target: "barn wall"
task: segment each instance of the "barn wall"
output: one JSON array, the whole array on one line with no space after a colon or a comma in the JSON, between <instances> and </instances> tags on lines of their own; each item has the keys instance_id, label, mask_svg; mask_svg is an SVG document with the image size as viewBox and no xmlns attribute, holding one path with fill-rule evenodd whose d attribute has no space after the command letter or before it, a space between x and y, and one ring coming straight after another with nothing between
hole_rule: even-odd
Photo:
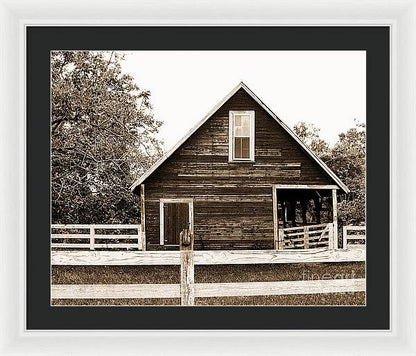
<instances>
[{"instance_id":1,"label":"barn wall","mask_svg":"<svg viewBox=\"0 0 416 356\"><path fill-rule=\"evenodd\" d=\"M326 174L300 147L287 132L241 88L169 158L144 182L146 193L146 236L149 249L159 244L159 198L194 198L194 217L195 249L242 249L273 248L272 184L334 184ZM255 162L228 163L228 131L230 110L255 110Z\"/></svg>"}]
</instances>

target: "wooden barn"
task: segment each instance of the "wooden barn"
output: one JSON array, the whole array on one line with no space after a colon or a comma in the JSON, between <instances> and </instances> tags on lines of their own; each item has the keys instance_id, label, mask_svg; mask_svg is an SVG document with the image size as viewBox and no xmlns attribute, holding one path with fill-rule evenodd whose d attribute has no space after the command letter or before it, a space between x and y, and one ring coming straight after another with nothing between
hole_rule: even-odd
<instances>
[{"instance_id":1,"label":"wooden barn","mask_svg":"<svg viewBox=\"0 0 416 356\"><path fill-rule=\"evenodd\" d=\"M180 141L132 185L131 189L141 197L141 222L147 250L179 249L179 234L186 229L193 235L194 249L275 249L338 248L337 194L348 193L348 189L342 182L242 81L227 95Z\"/></svg>"}]
</instances>

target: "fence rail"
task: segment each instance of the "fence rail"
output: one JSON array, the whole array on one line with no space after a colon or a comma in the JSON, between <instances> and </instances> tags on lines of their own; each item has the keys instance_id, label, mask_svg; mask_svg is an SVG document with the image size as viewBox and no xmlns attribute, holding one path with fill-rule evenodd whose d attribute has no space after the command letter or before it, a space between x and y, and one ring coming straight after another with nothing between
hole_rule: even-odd
<instances>
[{"instance_id":1,"label":"fence rail","mask_svg":"<svg viewBox=\"0 0 416 356\"><path fill-rule=\"evenodd\" d=\"M344 226L343 229L343 247L344 249L353 248L361 248L361 246L366 244L366 226ZM355 243L350 243L350 241L352 241Z\"/></svg>"},{"instance_id":2,"label":"fence rail","mask_svg":"<svg viewBox=\"0 0 416 356\"><path fill-rule=\"evenodd\" d=\"M365 261L366 256L365 251L365 245L361 248L346 250L312 249L295 251L291 250L284 251L269 250L217 250L205 251L199 250L193 251L195 264L200 265L237 264L283 264L288 263L355 262ZM180 251L65 251L52 251L51 258L52 265L159 265L180 265L181 257Z\"/></svg>"},{"instance_id":3,"label":"fence rail","mask_svg":"<svg viewBox=\"0 0 416 356\"><path fill-rule=\"evenodd\" d=\"M357 279L308 280L290 281L262 282L215 283L195 283L193 287L194 289L194 297L219 297L252 296L307 294L351 292L360 292L366 290L366 283L364 278ZM181 298L181 284L96 284L84 285L52 285L52 299L112 299L135 298Z\"/></svg>"},{"instance_id":4,"label":"fence rail","mask_svg":"<svg viewBox=\"0 0 416 356\"><path fill-rule=\"evenodd\" d=\"M325 247L332 249L334 248L334 238L333 223L326 223L328 224L309 225L298 227L284 228L279 230L279 250L294 249L311 249Z\"/></svg>"},{"instance_id":5,"label":"fence rail","mask_svg":"<svg viewBox=\"0 0 416 356\"><path fill-rule=\"evenodd\" d=\"M97 224L93 225L79 224L72 224L66 225L58 224L54 224L50 226L52 230L51 239L51 246L53 250L84 249L92 251L99 249L117 249L138 250L145 251L145 246L144 235L141 229L141 225L127 225L123 224L117 225L107 225ZM97 233L97 230L113 230L112 233L105 234L101 233ZM135 230L135 234L127 233L120 233L120 230L126 230L131 231ZM59 229L59 233L55 232ZM87 234L85 230L89 230Z\"/></svg>"}]
</instances>

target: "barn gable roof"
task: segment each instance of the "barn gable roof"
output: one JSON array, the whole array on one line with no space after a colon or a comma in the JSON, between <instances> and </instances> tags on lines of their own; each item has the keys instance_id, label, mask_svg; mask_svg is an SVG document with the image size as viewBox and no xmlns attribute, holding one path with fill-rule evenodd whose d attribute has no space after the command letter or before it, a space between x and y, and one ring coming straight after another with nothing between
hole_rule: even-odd
<instances>
[{"instance_id":1,"label":"barn gable roof","mask_svg":"<svg viewBox=\"0 0 416 356\"><path fill-rule=\"evenodd\" d=\"M193 127L188 132L176 145L167 152L156 162L139 178L131 185L130 189L133 191L141 184L165 161L190 137L225 103L239 90L242 89L250 95L271 117L277 121L280 125L304 150L335 182L345 193L349 192L348 187L336 175L319 157L314 154L308 146L304 144L302 140L282 121L273 112L249 87L241 81L236 87L235 87L219 102Z\"/></svg>"}]
</instances>

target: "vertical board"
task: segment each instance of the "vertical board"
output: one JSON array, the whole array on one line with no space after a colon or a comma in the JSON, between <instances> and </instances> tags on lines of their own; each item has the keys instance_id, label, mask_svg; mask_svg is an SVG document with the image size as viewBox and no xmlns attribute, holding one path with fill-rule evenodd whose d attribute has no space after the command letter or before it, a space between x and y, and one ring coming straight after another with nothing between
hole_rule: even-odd
<instances>
[{"instance_id":1,"label":"vertical board","mask_svg":"<svg viewBox=\"0 0 416 356\"><path fill-rule=\"evenodd\" d=\"M332 196L333 216L333 225L334 245L334 249L338 249L338 223L337 204L337 191L338 190L334 189L332 191Z\"/></svg>"},{"instance_id":2,"label":"vertical board","mask_svg":"<svg viewBox=\"0 0 416 356\"><path fill-rule=\"evenodd\" d=\"M274 245L274 249L280 249L278 238L278 210L277 191L275 185L272 185L272 194L273 214L273 225Z\"/></svg>"},{"instance_id":3,"label":"vertical board","mask_svg":"<svg viewBox=\"0 0 416 356\"><path fill-rule=\"evenodd\" d=\"M146 216L145 209L146 204L145 203L145 185L141 183L140 188L140 197L141 217L141 230L140 237L141 243L138 245L141 245L141 248L144 252L146 249L146 227L145 220Z\"/></svg>"}]
</instances>

